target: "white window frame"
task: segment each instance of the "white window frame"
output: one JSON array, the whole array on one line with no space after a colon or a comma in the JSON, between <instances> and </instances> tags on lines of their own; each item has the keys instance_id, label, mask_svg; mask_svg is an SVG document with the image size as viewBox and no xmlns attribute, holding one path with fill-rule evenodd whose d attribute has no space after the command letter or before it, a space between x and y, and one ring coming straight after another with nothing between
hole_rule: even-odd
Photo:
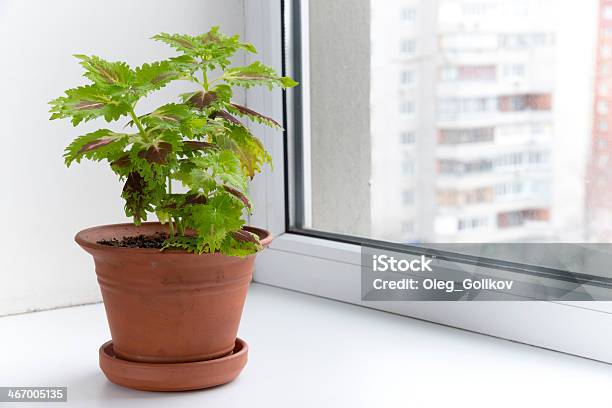
<instances>
[{"instance_id":1,"label":"white window frame","mask_svg":"<svg viewBox=\"0 0 612 408\"><path fill-rule=\"evenodd\" d=\"M548 302L544 301L484 302L374 302L361 300L360 277L360 246L340 241L287 232L285 219L287 211L285 189L285 173L293 177L290 170L294 157L288 156L289 169L285 168L285 150L292 152L295 131L290 108L283 115L283 97L281 92L269 93L265 90L251 89L246 93L246 105L274 118L286 118L287 147L282 132L252 125L273 157L274 171L267 170L252 182L251 195L256 210L249 221L254 225L267 228L276 237L271 246L257 257L254 281L266 284L419 319L602 361L612 364L612 302ZM246 61L257 58L281 71L283 67L283 57L281 11L285 12L286 44L292 44L290 24L293 1L285 0L283 7L280 0L245 0L246 38L257 46L259 54ZM303 105L308 108L308 47L302 42L302 68L301 89L304 94ZM308 112L304 113L303 142L306 149L309 143ZM301 1L302 27L307 32L307 1ZM286 73L291 75L292 48L286 50ZM304 189L308 191L310 170L306 166L303 179ZM286 96L287 107L292 107L295 91L287 91ZM310 152L304 148L307 163ZM287 183L291 194L292 183Z\"/></svg>"}]
</instances>

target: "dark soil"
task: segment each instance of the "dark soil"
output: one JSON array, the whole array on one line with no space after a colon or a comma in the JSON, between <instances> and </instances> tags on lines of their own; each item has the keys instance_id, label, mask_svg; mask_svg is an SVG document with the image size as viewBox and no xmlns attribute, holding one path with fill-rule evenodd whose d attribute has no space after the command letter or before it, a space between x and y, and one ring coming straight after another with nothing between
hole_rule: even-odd
<instances>
[{"instance_id":1,"label":"dark soil","mask_svg":"<svg viewBox=\"0 0 612 408\"><path fill-rule=\"evenodd\" d=\"M168 237L165 233L157 233L153 235L124 236L121 240L114 238L110 240L102 240L96 242L99 244L115 247L130 248L148 248L161 249L164 242Z\"/></svg>"}]
</instances>

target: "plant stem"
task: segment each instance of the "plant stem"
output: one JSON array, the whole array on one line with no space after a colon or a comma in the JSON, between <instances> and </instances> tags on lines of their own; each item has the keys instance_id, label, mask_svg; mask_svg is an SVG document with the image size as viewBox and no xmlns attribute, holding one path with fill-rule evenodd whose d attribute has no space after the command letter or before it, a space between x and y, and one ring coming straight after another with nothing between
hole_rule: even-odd
<instances>
[{"instance_id":1,"label":"plant stem","mask_svg":"<svg viewBox=\"0 0 612 408\"><path fill-rule=\"evenodd\" d=\"M184 236L184 230L183 226L182 221L178 216L176 220L176 221L178 232L180 236Z\"/></svg>"},{"instance_id":2,"label":"plant stem","mask_svg":"<svg viewBox=\"0 0 612 408\"><path fill-rule=\"evenodd\" d=\"M171 239L174 239L174 232L173 217L171 216L169 217L169 221L170 233ZM172 193L172 180L169 174L167 178L168 187L167 188L169 197Z\"/></svg>"},{"instance_id":3,"label":"plant stem","mask_svg":"<svg viewBox=\"0 0 612 408\"><path fill-rule=\"evenodd\" d=\"M147 140L147 136L143 126L142 125L142 124L136 115L134 111L133 107L132 107L129 112L130 115L133 121L136 125L141 135L145 141Z\"/></svg>"},{"instance_id":4,"label":"plant stem","mask_svg":"<svg viewBox=\"0 0 612 408\"><path fill-rule=\"evenodd\" d=\"M209 86L206 69L204 68L202 68L203 84L204 90L207 91L208 91Z\"/></svg>"},{"instance_id":5,"label":"plant stem","mask_svg":"<svg viewBox=\"0 0 612 408\"><path fill-rule=\"evenodd\" d=\"M170 234L170 238L173 240L175 236L174 229L173 221L173 217L171 216L169 219Z\"/></svg>"}]
</instances>

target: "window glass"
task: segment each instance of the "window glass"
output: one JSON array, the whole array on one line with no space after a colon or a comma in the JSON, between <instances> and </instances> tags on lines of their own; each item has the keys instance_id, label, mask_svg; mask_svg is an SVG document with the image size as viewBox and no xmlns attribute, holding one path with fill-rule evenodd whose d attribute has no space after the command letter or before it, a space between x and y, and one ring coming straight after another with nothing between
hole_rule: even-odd
<instances>
[{"instance_id":1,"label":"window glass","mask_svg":"<svg viewBox=\"0 0 612 408\"><path fill-rule=\"evenodd\" d=\"M612 4L595 0L436 0L373 1L369 0L339 1L310 0L308 53L309 87L307 158L309 173L304 176L304 192L299 226L307 229L400 243L578 242L612 242L612 146L609 135L612 71ZM340 15L344 24L336 24Z\"/></svg>"},{"instance_id":2,"label":"window glass","mask_svg":"<svg viewBox=\"0 0 612 408\"><path fill-rule=\"evenodd\" d=\"M400 144L405 145L411 145L415 143L415 133L410 131L402 131L400 134Z\"/></svg>"},{"instance_id":3,"label":"window glass","mask_svg":"<svg viewBox=\"0 0 612 408\"><path fill-rule=\"evenodd\" d=\"M404 54L414 54L416 51L416 41L413 39L403 39L401 42L401 53Z\"/></svg>"}]
</instances>

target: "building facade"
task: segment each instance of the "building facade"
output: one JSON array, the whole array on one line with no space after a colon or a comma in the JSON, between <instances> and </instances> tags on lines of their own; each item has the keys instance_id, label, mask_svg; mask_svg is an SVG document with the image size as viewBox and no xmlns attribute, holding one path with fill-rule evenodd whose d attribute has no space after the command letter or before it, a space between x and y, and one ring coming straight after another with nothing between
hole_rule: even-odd
<instances>
[{"instance_id":1,"label":"building facade","mask_svg":"<svg viewBox=\"0 0 612 408\"><path fill-rule=\"evenodd\" d=\"M553 207L551 192L553 187L554 127L552 111L554 107L555 29L548 15L554 2L550 0L484 1L447 0L401 0L389 2L372 2L371 128L372 138L372 189L371 202L372 234L375 238L406 242L520 242L553 240L550 224Z\"/></svg>"}]
</instances>

